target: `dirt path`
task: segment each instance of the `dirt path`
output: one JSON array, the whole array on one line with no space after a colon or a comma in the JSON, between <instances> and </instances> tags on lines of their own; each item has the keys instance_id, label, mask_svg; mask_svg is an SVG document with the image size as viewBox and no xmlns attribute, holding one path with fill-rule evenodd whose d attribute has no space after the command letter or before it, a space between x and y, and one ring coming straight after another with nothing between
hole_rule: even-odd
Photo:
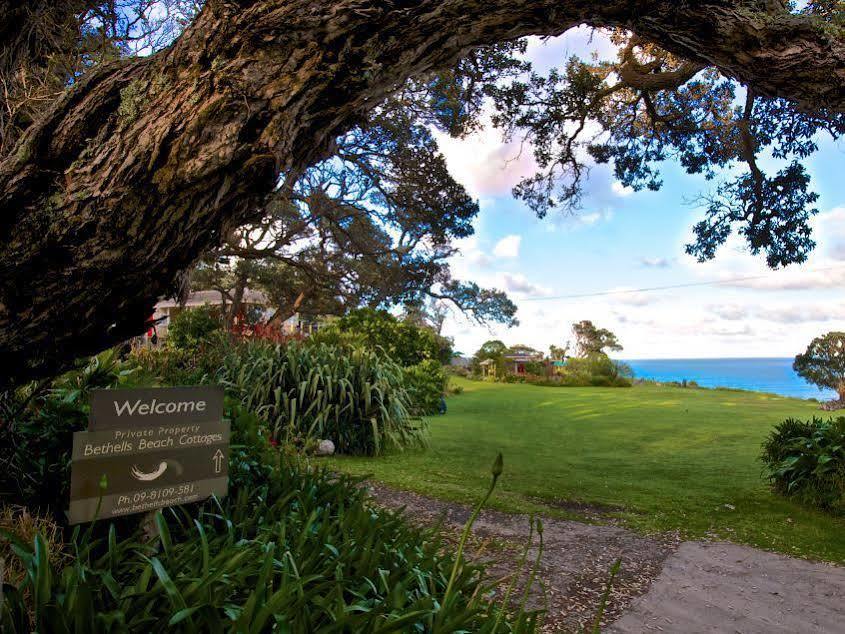
<instances>
[{"instance_id":1,"label":"dirt path","mask_svg":"<svg viewBox=\"0 0 845 634\"><path fill-rule=\"evenodd\" d=\"M591 625L613 562L621 557L623 567L615 582L603 621L606 633L627 634L646 632L696 633L700 632L755 633L845 632L845 568L804 561L727 543L681 542L676 536L642 536L620 527L543 518L545 547L538 576L545 590L535 589L531 594L531 606L548 608L544 630L551 632L574 632ZM470 556L485 561L493 579L508 578L514 571L528 535L529 517L484 510L476 523ZM470 508L369 482L369 488L378 504L392 509L403 507L413 520L429 525L444 518L445 537L454 539L469 516Z\"/></svg>"}]
</instances>

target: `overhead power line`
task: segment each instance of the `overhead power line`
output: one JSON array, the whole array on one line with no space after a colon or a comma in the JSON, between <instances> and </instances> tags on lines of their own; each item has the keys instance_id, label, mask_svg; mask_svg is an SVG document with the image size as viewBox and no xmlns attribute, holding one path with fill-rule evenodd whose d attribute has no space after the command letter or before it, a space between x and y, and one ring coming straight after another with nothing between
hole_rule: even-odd
<instances>
[{"instance_id":1,"label":"overhead power line","mask_svg":"<svg viewBox=\"0 0 845 634\"><path fill-rule=\"evenodd\" d=\"M728 285L739 282L769 279L773 276L770 274L753 276L739 277L722 280L714 280L644 288L636 289L620 289L578 294L524 298L519 301L547 301L567 299L577 299L622 294L639 293L677 289L694 287ZM803 270L804 273L815 273L843 269L845 265Z\"/></svg>"}]
</instances>

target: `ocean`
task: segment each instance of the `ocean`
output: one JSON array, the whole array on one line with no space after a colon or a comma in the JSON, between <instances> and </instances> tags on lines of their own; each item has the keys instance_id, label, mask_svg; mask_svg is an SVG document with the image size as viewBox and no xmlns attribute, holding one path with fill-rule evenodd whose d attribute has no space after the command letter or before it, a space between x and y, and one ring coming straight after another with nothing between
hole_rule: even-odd
<instances>
[{"instance_id":1,"label":"ocean","mask_svg":"<svg viewBox=\"0 0 845 634\"><path fill-rule=\"evenodd\" d=\"M792 370L793 358L720 358L715 359L680 359L624 360L632 368L636 378L651 379L662 382L687 380L696 382L703 387L725 387L773 393L785 396L826 400L835 398L836 394L831 390L820 391L817 387L806 382Z\"/></svg>"}]
</instances>

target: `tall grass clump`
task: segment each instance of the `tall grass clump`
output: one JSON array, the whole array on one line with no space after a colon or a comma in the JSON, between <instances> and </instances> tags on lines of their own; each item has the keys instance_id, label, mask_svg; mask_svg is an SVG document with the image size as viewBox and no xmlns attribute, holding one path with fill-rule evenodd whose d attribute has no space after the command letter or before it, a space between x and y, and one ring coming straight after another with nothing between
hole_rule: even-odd
<instances>
[{"instance_id":1,"label":"tall grass clump","mask_svg":"<svg viewBox=\"0 0 845 634\"><path fill-rule=\"evenodd\" d=\"M775 427L764 443L761 458L765 466L767 476L776 493L795 498L803 503L826 510L845 510L845 417L825 420L814 417L809 422L788 418Z\"/></svg>"},{"instance_id":2,"label":"tall grass clump","mask_svg":"<svg viewBox=\"0 0 845 634\"><path fill-rule=\"evenodd\" d=\"M299 344L275 345L263 342L248 342L237 347L226 357L220 372L221 381L232 395L241 400L244 407L269 422L273 438L282 443L296 437L330 439L340 453L360 455L377 455L389 449L421 444L424 438L423 422L409 414L409 396L404 386L402 367L381 355L362 347L340 349L324 344Z\"/></svg>"}]
</instances>

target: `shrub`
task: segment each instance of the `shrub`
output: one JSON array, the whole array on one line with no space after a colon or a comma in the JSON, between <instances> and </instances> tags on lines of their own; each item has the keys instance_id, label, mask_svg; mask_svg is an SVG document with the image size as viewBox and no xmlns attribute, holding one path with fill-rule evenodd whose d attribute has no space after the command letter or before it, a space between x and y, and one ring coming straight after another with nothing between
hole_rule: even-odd
<instances>
[{"instance_id":1,"label":"shrub","mask_svg":"<svg viewBox=\"0 0 845 634\"><path fill-rule=\"evenodd\" d=\"M173 316L168 327L168 334L167 341L170 346L188 350L196 350L202 344L207 341L217 332L222 330L223 325L218 311L208 305L198 308L182 310Z\"/></svg>"},{"instance_id":2,"label":"shrub","mask_svg":"<svg viewBox=\"0 0 845 634\"><path fill-rule=\"evenodd\" d=\"M845 509L845 418L824 420L814 417L810 422L788 418L774 428L764 443L761 458L765 465L767 477L777 493L795 498L804 503L824 509Z\"/></svg>"},{"instance_id":3,"label":"shrub","mask_svg":"<svg viewBox=\"0 0 845 634\"><path fill-rule=\"evenodd\" d=\"M376 455L389 448L401 448L422 442L424 435L422 423L409 415L409 397L403 383L403 371L398 365L374 351L361 348L342 350L323 344L306 345L295 343L285 346L249 341L234 348L221 369L220 378L232 395L239 399L246 409L254 412L269 422L274 441L291 442L297 437L331 439L339 453L366 455Z\"/></svg>"},{"instance_id":4,"label":"shrub","mask_svg":"<svg viewBox=\"0 0 845 634\"><path fill-rule=\"evenodd\" d=\"M69 461L73 433L87 428L88 412L88 394L91 389L110 387L132 375L132 369L121 363L115 352L110 350L92 358L81 368L62 375L45 388L40 389L34 384L23 387L5 404L0 425L0 489L5 497L25 502L30 509L35 509L61 517L65 509L61 508L68 497L70 476Z\"/></svg>"},{"instance_id":5,"label":"shrub","mask_svg":"<svg viewBox=\"0 0 845 634\"><path fill-rule=\"evenodd\" d=\"M439 412L441 400L446 390L448 377L442 365L437 360L427 360L404 369L404 382L410 398L412 413L416 415L433 415Z\"/></svg>"},{"instance_id":6,"label":"shrub","mask_svg":"<svg viewBox=\"0 0 845 634\"><path fill-rule=\"evenodd\" d=\"M544 363L536 361L530 361L525 363L524 368L527 374L541 377L545 377L548 372L548 368Z\"/></svg>"},{"instance_id":7,"label":"shrub","mask_svg":"<svg viewBox=\"0 0 845 634\"><path fill-rule=\"evenodd\" d=\"M40 534L31 543L12 536L17 568L27 570L23 581L6 585L0 611L0 630L9 634L28 632L257 632L318 632L432 631L435 623L442 623L442 631L501 632L533 632L537 615L519 614L517 625L488 600L490 589L482 583L480 567L460 563L453 568L455 558L433 531L413 527L398 514L370 507L357 480L322 469L307 470L280 461L260 486L233 489L228 500L168 510L154 517L160 534L146 542L140 529L123 533L113 524L96 523L91 531L74 531L67 551L77 553L73 562L58 565L50 561L51 550Z\"/></svg>"},{"instance_id":8,"label":"shrub","mask_svg":"<svg viewBox=\"0 0 845 634\"><path fill-rule=\"evenodd\" d=\"M314 342L337 346L354 347L363 346L382 350L394 361L405 367L415 365L427 359L438 360L442 363L449 363L452 355L451 341L437 334L433 329L398 319L386 311L367 308L362 308L351 312L321 329L312 338Z\"/></svg>"},{"instance_id":9,"label":"shrub","mask_svg":"<svg viewBox=\"0 0 845 634\"><path fill-rule=\"evenodd\" d=\"M252 491L262 485L270 476L274 466L272 461L267 459L272 452L265 422L252 412L245 409L236 399L225 397L225 417L229 419L231 432L229 458L229 486Z\"/></svg>"},{"instance_id":10,"label":"shrub","mask_svg":"<svg viewBox=\"0 0 845 634\"><path fill-rule=\"evenodd\" d=\"M150 377L165 385L173 386L202 384L214 379L231 344L227 335L220 330L210 332L204 339L195 341L195 347L191 348L174 345L170 339L158 348L139 348L132 351L129 360Z\"/></svg>"},{"instance_id":11,"label":"shrub","mask_svg":"<svg viewBox=\"0 0 845 634\"><path fill-rule=\"evenodd\" d=\"M558 368L557 372L560 377L560 385L573 387L578 386L613 387L630 387L632 383L631 379L632 373L630 367L623 363L610 359L607 355L600 353L581 358L570 358L562 368Z\"/></svg>"}]
</instances>

